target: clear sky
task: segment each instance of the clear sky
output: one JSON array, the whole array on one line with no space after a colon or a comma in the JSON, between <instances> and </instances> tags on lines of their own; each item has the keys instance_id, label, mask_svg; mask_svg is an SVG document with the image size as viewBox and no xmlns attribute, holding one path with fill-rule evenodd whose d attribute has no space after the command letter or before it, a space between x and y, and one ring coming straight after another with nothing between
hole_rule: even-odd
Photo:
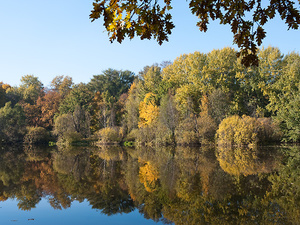
<instances>
[{"instance_id":1,"label":"clear sky","mask_svg":"<svg viewBox=\"0 0 300 225\"><path fill-rule=\"evenodd\" d=\"M83 82L87 83L94 76L109 68L127 70L137 73L145 66L168 60L172 61L182 54L198 51L206 53L214 49L218 49L229 46L237 48L232 43L232 35L229 26L220 25L216 22L211 22L207 33L200 32L196 26L197 18L191 14L186 0L173 1L174 7L172 12L175 29L167 42L160 46L154 41L134 39L135 40L125 40L122 44L109 42L107 34L104 30L102 18L92 23L89 17L93 0L0 0L0 80L11 85L19 85L21 77L28 74L37 76L44 85L48 86L53 78L58 75L67 75L72 77L75 83ZM300 52L300 30L293 30L287 31L287 26L278 17L266 25L267 36L262 45L278 47L285 54L293 51Z\"/></svg>"}]
</instances>

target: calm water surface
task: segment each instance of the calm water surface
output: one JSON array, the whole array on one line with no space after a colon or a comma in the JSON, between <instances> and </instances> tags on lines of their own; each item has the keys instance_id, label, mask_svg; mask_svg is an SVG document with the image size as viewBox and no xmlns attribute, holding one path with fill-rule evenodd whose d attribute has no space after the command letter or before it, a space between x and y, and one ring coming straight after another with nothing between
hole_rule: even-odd
<instances>
[{"instance_id":1,"label":"calm water surface","mask_svg":"<svg viewBox=\"0 0 300 225\"><path fill-rule=\"evenodd\" d=\"M17 147L2 147L0 154L0 224L139 224L299 224L300 218L300 148L296 146L271 147L254 149L248 148L189 148L185 147L152 149L148 148L126 149L118 147L84 148L54 148L48 149L30 146L21 146Z\"/></svg>"}]
</instances>

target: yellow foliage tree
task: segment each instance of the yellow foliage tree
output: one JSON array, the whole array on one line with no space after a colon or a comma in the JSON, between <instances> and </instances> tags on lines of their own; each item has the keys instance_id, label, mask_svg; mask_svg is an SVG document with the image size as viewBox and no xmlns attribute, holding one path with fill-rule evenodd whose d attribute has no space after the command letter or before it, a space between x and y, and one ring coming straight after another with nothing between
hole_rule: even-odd
<instances>
[{"instance_id":1,"label":"yellow foliage tree","mask_svg":"<svg viewBox=\"0 0 300 225\"><path fill-rule=\"evenodd\" d=\"M155 94L151 93L147 93L144 99L140 104L139 109L139 116L140 120L139 123L139 127L143 127L147 126L151 124L158 118L159 112L159 107L156 105L155 100Z\"/></svg>"}]
</instances>

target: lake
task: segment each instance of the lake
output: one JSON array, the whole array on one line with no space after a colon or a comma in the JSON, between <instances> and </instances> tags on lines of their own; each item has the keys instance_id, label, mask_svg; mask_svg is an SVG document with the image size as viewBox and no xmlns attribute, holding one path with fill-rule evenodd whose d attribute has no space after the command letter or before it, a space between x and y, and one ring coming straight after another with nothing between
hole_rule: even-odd
<instances>
[{"instance_id":1,"label":"lake","mask_svg":"<svg viewBox=\"0 0 300 225\"><path fill-rule=\"evenodd\" d=\"M43 148L35 146L2 146L0 154L0 224L135 224L297 224L300 220L300 146L288 146L256 148L227 148L197 147L125 148L114 146L93 147L49 148Z\"/></svg>"}]
</instances>

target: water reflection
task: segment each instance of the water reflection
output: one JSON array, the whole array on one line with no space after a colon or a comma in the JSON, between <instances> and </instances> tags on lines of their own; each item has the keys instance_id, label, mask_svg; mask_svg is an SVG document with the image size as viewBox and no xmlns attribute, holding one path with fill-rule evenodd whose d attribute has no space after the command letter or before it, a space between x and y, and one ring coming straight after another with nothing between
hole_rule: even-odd
<instances>
[{"instance_id":1,"label":"water reflection","mask_svg":"<svg viewBox=\"0 0 300 225\"><path fill-rule=\"evenodd\" d=\"M219 146L217 150L217 158L222 169L226 172L233 175L242 175L246 176L251 175L262 173L270 173L278 168L279 160L278 155L276 149L269 147L237 147Z\"/></svg>"},{"instance_id":2,"label":"water reflection","mask_svg":"<svg viewBox=\"0 0 300 225\"><path fill-rule=\"evenodd\" d=\"M5 148L0 152L0 200L5 201L10 198L17 199L19 209L30 210L35 207L43 198L47 198L50 205L55 209L67 209L75 199L80 202L87 201L94 208L107 215L133 212L136 208L146 218L167 223L184 224L268 224L272 223L295 224L299 221L300 183L299 165L300 165L299 147L287 147L284 151L274 148L257 149L245 148L220 148L216 150L212 148L189 148L185 147L152 149L148 148L126 149L114 146L104 146L100 148L77 148L43 149L32 146L26 146L20 149L16 148L11 149Z\"/></svg>"}]
</instances>

